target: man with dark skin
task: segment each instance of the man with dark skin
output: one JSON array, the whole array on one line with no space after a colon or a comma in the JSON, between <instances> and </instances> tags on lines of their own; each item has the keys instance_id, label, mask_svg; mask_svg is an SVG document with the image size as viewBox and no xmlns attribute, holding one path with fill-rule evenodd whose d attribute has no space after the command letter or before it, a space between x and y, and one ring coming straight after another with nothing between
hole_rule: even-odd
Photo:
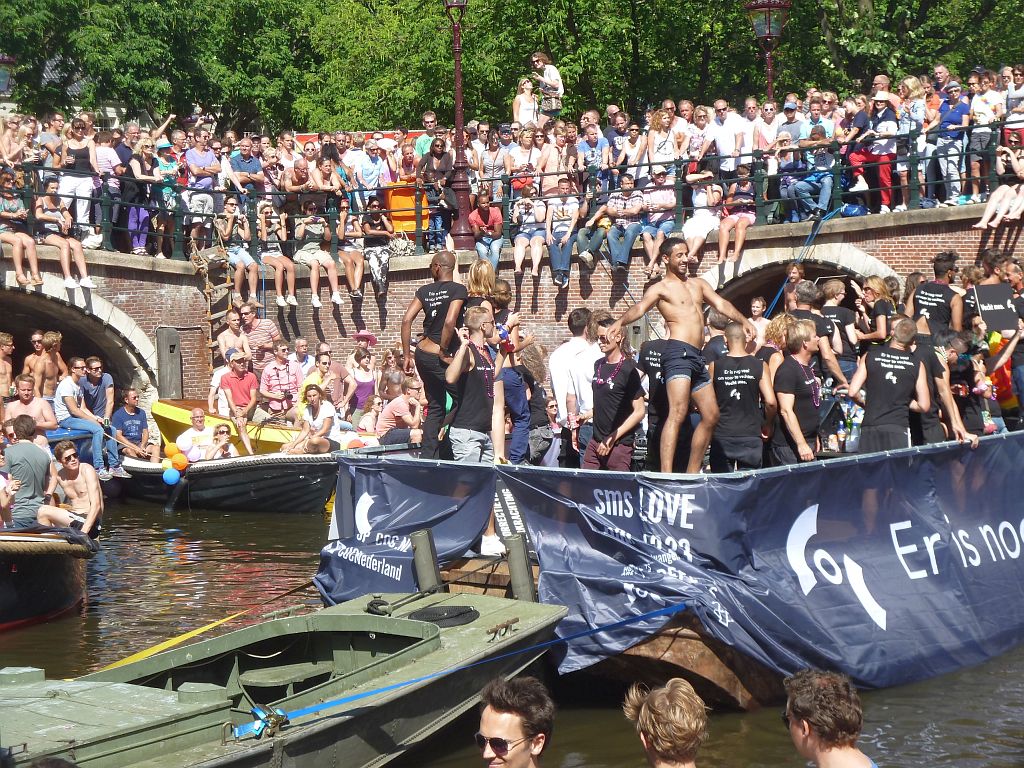
<instances>
[{"instance_id":1,"label":"man with dark skin","mask_svg":"<svg viewBox=\"0 0 1024 768\"><path fill-rule=\"evenodd\" d=\"M445 370L459 344L455 331L467 294L465 286L454 281L455 256L451 252L442 251L435 254L431 261L430 270L433 282L418 289L403 318L401 326L401 338L404 355L404 368L410 377L418 371L423 383L428 405L428 414L423 424L422 458L440 458L441 439L440 432L448 395L455 399L454 387L446 383ZM422 310L424 317L424 335L417 345L414 356L411 347L412 322Z\"/></svg>"},{"instance_id":2,"label":"man with dark skin","mask_svg":"<svg viewBox=\"0 0 1024 768\"><path fill-rule=\"evenodd\" d=\"M756 329L732 304L718 295L704 279L688 277L687 244L679 237L666 238L659 251L668 269L665 278L647 289L640 301L633 305L609 329L620 333L623 326L634 322L655 306L665 319L668 337L662 360L662 368L669 404L669 412L662 432L660 450L662 472L671 472L679 432L688 413L691 398L702 418L692 437L687 473L699 473L705 453L719 418L719 411L706 364L700 353L704 329L703 306L706 302L723 314L744 326L750 339L756 337Z\"/></svg>"}]
</instances>

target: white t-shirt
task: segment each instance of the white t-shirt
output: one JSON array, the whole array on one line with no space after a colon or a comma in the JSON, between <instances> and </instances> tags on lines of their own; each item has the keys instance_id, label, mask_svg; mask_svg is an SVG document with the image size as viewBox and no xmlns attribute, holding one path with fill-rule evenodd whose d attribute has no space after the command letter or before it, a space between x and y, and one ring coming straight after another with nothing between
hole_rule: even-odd
<instances>
[{"instance_id":1,"label":"white t-shirt","mask_svg":"<svg viewBox=\"0 0 1024 768\"><path fill-rule=\"evenodd\" d=\"M974 113L975 125L983 126L995 121L996 117L995 110L996 105L1003 105L1005 101L1005 97L992 89L983 94L978 94L974 95L971 101L971 109Z\"/></svg>"},{"instance_id":2,"label":"white t-shirt","mask_svg":"<svg viewBox=\"0 0 1024 768\"><path fill-rule=\"evenodd\" d=\"M717 117L709 123L708 136L714 140L716 145L716 154L722 157L720 164L721 170L730 171L736 170L737 158L731 157L731 153L739 148L736 143L736 135L744 133L744 120L734 113L728 113L723 123Z\"/></svg>"},{"instance_id":3,"label":"white t-shirt","mask_svg":"<svg viewBox=\"0 0 1024 768\"><path fill-rule=\"evenodd\" d=\"M319 431L327 418L333 419L332 425L326 437L340 443L341 438L340 419L337 418L336 410L333 404L328 401L323 401L315 417L313 416L311 408L307 406L303 413L302 419L310 425L311 434Z\"/></svg>"},{"instance_id":4,"label":"white t-shirt","mask_svg":"<svg viewBox=\"0 0 1024 768\"><path fill-rule=\"evenodd\" d=\"M566 402L566 394L576 394L578 411L589 410L592 406L593 396L592 387L593 361L603 356L596 344L591 345L584 337L576 337L564 343L551 354L548 364L553 393L558 405L558 422L565 425L567 419Z\"/></svg>"},{"instance_id":5,"label":"white t-shirt","mask_svg":"<svg viewBox=\"0 0 1024 768\"><path fill-rule=\"evenodd\" d=\"M197 430L190 428L177 437L174 443L180 443L185 439L194 447L207 448L213 445L214 441L214 426L208 425L202 430Z\"/></svg>"},{"instance_id":6,"label":"white t-shirt","mask_svg":"<svg viewBox=\"0 0 1024 768\"><path fill-rule=\"evenodd\" d=\"M230 371L230 367L226 365L218 368L214 371L211 380L211 388L215 388L217 393L216 406L218 415L225 417L230 417L230 410L226 395L221 387L221 383L222 377Z\"/></svg>"},{"instance_id":7,"label":"white t-shirt","mask_svg":"<svg viewBox=\"0 0 1024 768\"><path fill-rule=\"evenodd\" d=\"M76 384L72 376L68 375L59 382L55 391L53 404L55 416L58 424L66 419L71 418L71 414L66 405L64 399L66 397L72 397L77 405L81 408L83 396L81 387Z\"/></svg>"},{"instance_id":8,"label":"white t-shirt","mask_svg":"<svg viewBox=\"0 0 1024 768\"><path fill-rule=\"evenodd\" d=\"M115 167L122 164L120 158L117 153L112 147L106 146L96 146L96 156L97 170L101 175L108 174L108 185L110 190L115 191L120 191L120 186L117 175L113 172Z\"/></svg>"}]
</instances>

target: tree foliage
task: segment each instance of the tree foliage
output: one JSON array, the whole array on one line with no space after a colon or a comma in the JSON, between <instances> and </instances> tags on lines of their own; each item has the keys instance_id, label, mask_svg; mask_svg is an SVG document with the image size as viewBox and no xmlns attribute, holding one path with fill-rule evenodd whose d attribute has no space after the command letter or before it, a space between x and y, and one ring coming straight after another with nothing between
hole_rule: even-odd
<instances>
[{"instance_id":1,"label":"tree foliage","mask_svg":"<svg viewBox=\"0 0 1024 768\"><path fill-rule=\"evenodd\" d=\"M241 128L362 129L419 123L420 112L433 108L449 125L454 111L451 28L441 0L327 0L315 5L273 0L6 0L0 7L3 52L16 58L14 97L23 108L36 112L68 105L75 82L85 107L112 100L124 104L130 114L187 114L195 105L219 117L221 124ZM528 73L531 52L546 51L559 67L567 87L564 110L571 116L588 107L614 103L638 112L668 96L706 103L719 96L734 99L765 93L764 67L739 0L706 3L653 0L554 0L523 5L502 0L470 0L463 28L464 91L468 117L508 119L518 79ZM876 71L898 76L922 73L941 60L957 73L979 64L992 66L1024 60L1024 39L1019 34L1019 3L1005 0L797 0L776 58L776 94L813 85L845 93L866 88Z\"/></svg>"}]
</instances>

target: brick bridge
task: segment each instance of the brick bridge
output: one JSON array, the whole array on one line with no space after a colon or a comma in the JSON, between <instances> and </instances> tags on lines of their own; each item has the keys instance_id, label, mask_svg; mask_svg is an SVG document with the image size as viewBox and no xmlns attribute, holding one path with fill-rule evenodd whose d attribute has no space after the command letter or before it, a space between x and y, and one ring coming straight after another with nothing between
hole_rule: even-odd
<instances>
[{"instance_id":1,"label":"brick bridge","mask_svg":"<svg viewBox=\"0 0 1024 768\"><path fill-rule=\"evenodd\" d=\"M0 329L15 334L17 363L25 353L29 334L35 328L60 330L64 335L64 354L97 354L103 357L118 383L156 383L159 368L171 358L168 350L158 349L157 330L175 328L180 339L181 371L184 397L205 397L211 367L209 305L204 292L205 281L189 263L94 251L87 255L96 290L65 290L54 249L42 245L39 250L45 284L28 292L16 286L8 251L2 264L4 281L0 296ZM904 275L913 270L928 271L928 261L938 250L955 249L968 261L983 247L996 247L1018 254L1021 227L981 232L970 227L981 214L981 206L970 206L827 221L810 247L803 249L811 227L808 223L751 227L737 278L730 269L723 283L715 264L716 244L713 232L697 271L746 312L750 296L762 294L772 299L784 279L785 265L802 254L809 277L851 274ZM398 340L400 320L416 289L429 280L427 255L392 264L387 302L376 302L371 290L358 308L347 299L340 309L329 303L322 287L323 309L311 309L305 269L298 266L300 306L278 309L270 299L266 312L288 340L300 335L348 349L347 337L365 327L389 345ZM604 265L581 277L574 263L570 290L560 293L551 285L545 263L539 282L527 276L520 287L518 305L526 327L551 348L565 339L565 315L576 306L603 307L619 314L643 292L642 260L635 252L626 286L612 280ZM508 277L511 267L503 258L502 273ZM472 255L467 253L461 261L468 265Z\"/></svg>"}]
</instances>

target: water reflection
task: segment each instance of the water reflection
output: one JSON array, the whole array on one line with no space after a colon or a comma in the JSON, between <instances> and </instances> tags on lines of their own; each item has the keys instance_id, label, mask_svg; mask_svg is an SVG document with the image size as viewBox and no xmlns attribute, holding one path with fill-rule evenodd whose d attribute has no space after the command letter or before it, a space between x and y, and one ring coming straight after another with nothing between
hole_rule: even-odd
<instances>
[{"instance_id":1,"label":"water reflection","mask_svg":"<svg viewBox=\"0 0 1024 768\"><path fill-rule=\"evenodd\" d=\"M314 516L232 515L195 511L166 516L154 505L112 505L102 552L89 566L89 602L80 612L49 623L0 635L0 665L45 666L51 677L71 677L92 671L146 647L259 604L309 580L315 572L326 529L322 520ZM863 748L881 766L927 766L931 768L1022 768L1024 762L1024 647L984 665L915 685L864 694L866 718ZM543 760L545 768L634 768L645 763L635 733L613 702L600 707L565 704L557 717L554 739ZM716 714L711 720L711 736L698 761L701 766L772 768L801 765L780 722L776 706L754 714ZM479 751L471 744L477 717L469 713L440 736L395 764L397 768L463 768L481 764ZM314 591L308 588L213 630L217 634L256 620L265 612L304 602L319 603ZM591 703L587 690L581 690L571 700Z\"/></svg>"}]
</instances>

